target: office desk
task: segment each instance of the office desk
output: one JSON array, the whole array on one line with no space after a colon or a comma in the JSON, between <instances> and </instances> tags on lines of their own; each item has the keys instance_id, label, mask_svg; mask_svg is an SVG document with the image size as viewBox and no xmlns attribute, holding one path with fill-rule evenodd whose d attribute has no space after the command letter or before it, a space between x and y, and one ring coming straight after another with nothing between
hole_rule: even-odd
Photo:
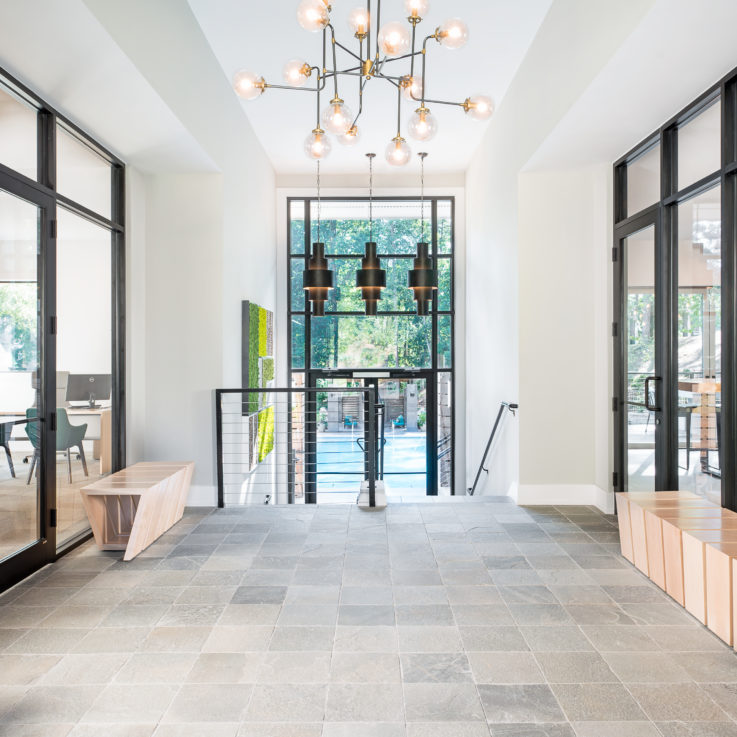
<instances>
[{"instance_id":1,"label":"office desk","mask_svg":"<svg viewBox=\"0 0 737 737\"><path fill-rule=\"evenodd\" d=\"M93 445L93 458L100 461L100 474L104 475L110 473L112 466L112 416L111 407L103 407L93 409L82 407L75 408L69 407L65 408L71 424L80 424L81 418L99 418L99 438L92 437Z\"/></svg>"},{"instance_id":2,"label":"office desk","mask_svg":"<svg viewBox=\"0 0 737 737\"><path fill-rule=\"evenodd\" d=\"M86 407L65 407L70 423L74 425L84 424L85 418L92 419L93 423L88 423L88 429L84 439L93 441L93 458L100 461L100 475L111 473L112 463L112 413L109 405L93 409ZM0 411L0 423L7 423L14 422L19 425L25 424L25 410L20 411ZM27 439L23 434L13 439ZM99 421L99 431L95 428Z\"/></svg>"}]
</instances>

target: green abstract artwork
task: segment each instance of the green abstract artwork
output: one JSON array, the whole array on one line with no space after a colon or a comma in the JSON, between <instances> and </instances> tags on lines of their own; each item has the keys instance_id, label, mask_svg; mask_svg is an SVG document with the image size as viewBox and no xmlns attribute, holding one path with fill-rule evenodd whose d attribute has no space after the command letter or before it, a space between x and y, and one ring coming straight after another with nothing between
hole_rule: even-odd
<instances>
[{"instance_id":1,"label":"green abstract artwork","mask_svg":"<svg viewBox=\"0 0 737 737\"><path fill-rule=\"evenodd\" d=\"M249 389L267 389L274 386L275 375L273 321L273 312L247 300L242 302L242 387ZM274 431L275 413L267 392L251 392L244 394L243 414L248 416L249 454L251 470L266 459L274 447Z\"/></svg>"}]
</instances>

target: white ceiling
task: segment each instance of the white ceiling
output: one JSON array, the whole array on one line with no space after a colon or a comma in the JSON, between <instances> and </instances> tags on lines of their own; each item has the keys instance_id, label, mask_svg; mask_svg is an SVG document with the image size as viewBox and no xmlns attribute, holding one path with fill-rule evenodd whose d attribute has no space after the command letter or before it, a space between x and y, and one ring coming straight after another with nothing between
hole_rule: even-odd
<instances>
[{"instance_id":1,"label":"white ceiling","mask_svg":"<svg viewBox=\"0 0 737 737\"><path fill-rule=\"evenodd\" d=\"M470 27L469 41L463 49L450 51L432 41L428 43L427 63L428 97L462 102L469 94L490 94L498 107L553 0L431 0L429 15L418 28L418 34L429 35L447 17L462 17ZM304 31L296 21L296 0L261 2L251 0L188 0L190 5L228 80L242 67L264 76L267 82L282 84L282 68L286 61L297 56L315 64L321 63L322 44L321 34ZM278 174L314 172L314 163L303 154L303 142L315 123L315 94L268 89L259 99L241 104ZM383 160L384 149L396 132L396 90L388 82L376 79L370 82L364 94L364 111L361 122L362 140L350 149L335 142L323 169L328 173L364 172L366 151L378 153L376 171L393 170ZM431 154L427 162L428 171L465 171L489 123L469 120L460 108L437 105L431 107L439 122L439 132L431 142L422 144L407 138L415 153L424 149ZM352 49L358 45L346 25L347 14L364 0L334 0L332 18L338 41ZM404 0L383 0L381 23L405 19ZM355 113L358 107L357 78L345 78L356 84L340 88L340 95ZM416 105L403 100L402 113L403 132ZM339 49L338 68L351 66L352 58ZM409 60L394 63L400 74L409 73Z\"/></svg>"}]
</instances>

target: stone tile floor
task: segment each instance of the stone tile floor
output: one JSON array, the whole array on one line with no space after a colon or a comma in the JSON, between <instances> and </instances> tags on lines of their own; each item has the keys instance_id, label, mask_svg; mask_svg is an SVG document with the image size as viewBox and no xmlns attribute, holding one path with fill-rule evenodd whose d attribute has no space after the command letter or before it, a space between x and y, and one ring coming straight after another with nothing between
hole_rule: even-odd
<instances>
[{"instance_id":1,"label":"stone tile floor","mask_svg":"<svg viewBox=\"0 0 737 737\"><path fill-rule=\"evenodd\" d=\"M0 597L0 735L32 737L532 737L737 737L737 656L619 556L615 519L588 507L518 508L502 497L392 505L384 512L364 512L348 505L189 510L182 522L131 564L87 544Z\"/></svg>"}]
</instances>

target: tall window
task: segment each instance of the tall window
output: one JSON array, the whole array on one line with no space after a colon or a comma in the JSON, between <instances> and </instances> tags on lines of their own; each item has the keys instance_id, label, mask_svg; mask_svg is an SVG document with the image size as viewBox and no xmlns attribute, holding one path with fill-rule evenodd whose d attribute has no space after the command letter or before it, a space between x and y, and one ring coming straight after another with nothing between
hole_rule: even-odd
<instances>
[{"instance_id":1,"label":"tall window","mask_svg":"<svg viewBox=\"0 0 737 737\"><path fill-rule=\"evenodd\" d=\"M427 455L427 462L434 464L429 481L434 493L452 493L453 357L453 266L453 198L432 196L423 203L417 198L375 198L373 205L373 229L370 235L368 199L322 199L319 215L319 240L323 242L330 267L335 273L335 285L326 304L324 317L311 317L301 281L313 242L318 241L318 205L314 198L293 198L289 200L289 290L288 340L292 384L325 387L329 377L347 376L367 370L384 370L395 379L411 378L412 372L421 372L427 377L408 390L405 382L379 387L388 405L408 391L419 394L420 427L431 424L429 442L443 446ZM412 292L407 286L407 273L413 266L418 240L431 243L431 251L438 273L438 289L429 315L417 316ZM366 243L375 240L382 267L387 271L387 285L382 294L377 316L367 317L355 281ZM423 407L430 400L434 407ZM395 422L396 418L387 417L387 422Z\"/></svg>"}]
</instances>

